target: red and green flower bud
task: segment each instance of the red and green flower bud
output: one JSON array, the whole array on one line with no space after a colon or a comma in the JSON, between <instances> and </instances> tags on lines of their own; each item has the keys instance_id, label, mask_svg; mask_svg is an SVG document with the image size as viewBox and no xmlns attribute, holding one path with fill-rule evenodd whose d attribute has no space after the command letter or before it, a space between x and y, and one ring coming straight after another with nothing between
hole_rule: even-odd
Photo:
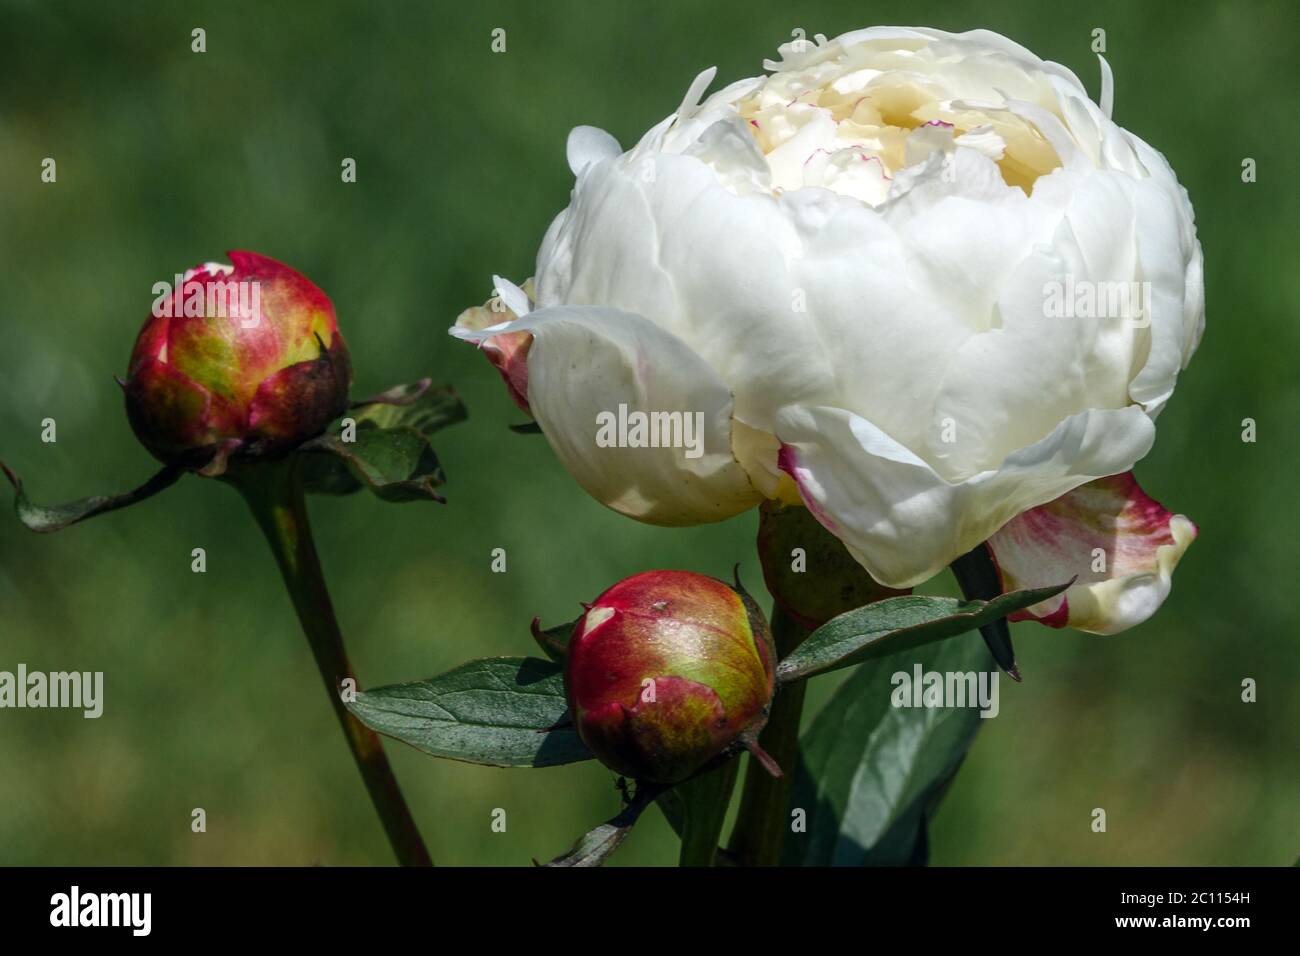
<instances>
[{"instance_id":1,"label":"red and green flower bud","mask_svg":"<svg viewBox=\"0 0 1300 956\"><path fill-rule=\"evenodd\" d=\"M611 769L635 779L663 784L679 783L723 755L745 746L779 773L755 742L774 691L775 656L765 619L748 597L716 579L682 571L655 571L635 575L613 586L598 598L576 624L567 648L564 677L569 709L580 737L592 752Z\"/></svg>"},{"instance_id":2,"label":"red and green flower bud","mask_svg":"<svg viewBox=\"0 0 1300 956\"><path fill-rule=\"evenodd\" d=\"M253 252L229 252L230 266L209 263L190 270L159 297L134 346L124 387L129 420L138 439L161 461L201 464L219 450L262 455L288 449L322 432L330 421L346 411L351 375L349 352L338 330L334 307L323 291L293 268Z\"/></svg>"}]
</instances>

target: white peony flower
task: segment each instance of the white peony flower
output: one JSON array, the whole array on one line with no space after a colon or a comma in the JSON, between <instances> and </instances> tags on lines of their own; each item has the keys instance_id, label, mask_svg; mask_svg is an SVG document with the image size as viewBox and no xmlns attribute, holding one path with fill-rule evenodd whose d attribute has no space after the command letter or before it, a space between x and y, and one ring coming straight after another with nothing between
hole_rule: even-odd
<instances>
[{"instance_id":1,"label":"white peony flower","mask_svg":"<svg viewBox=\"0 0 1300 956\"><path fill-rule=\"evenodd\" d=\"M1114 510L1037 523L1026 515L1095 480L1128 472L1153 446L1155 423L1203 329L1202 257L1187 196L1161 153L1111 121L1112 79L1103 59L1101 105L1093 103L1073 73L988 30L956 34L921 28L874 28L784 46L769 75L736 82L700 101L715 72L701 73L678 108L626 152L602 130L580 126L568 138L574 193L541 242L531 293L497 279L498 301L462 315L452 333L485 346L570 473L598 500L629 516L657 524L686 525L726 518L769 498L803 502L877 580L890 588L915 586L985 540L1016 585L1055 583L1071 567L1083 582L1039 618L1109 633L1143 620L1164 599L1171 571L1196 530L1128 485L1070 499ZM703 453L689 456L673 445L669 416L651 421L651 439L620 430L620 447L598 439L602 423L622 406L629 412L699 414ZM1128 539L1140 495L1146 538ZM1152 519L1166 535L1153 544Z\"/></svg>"}]
</instances>

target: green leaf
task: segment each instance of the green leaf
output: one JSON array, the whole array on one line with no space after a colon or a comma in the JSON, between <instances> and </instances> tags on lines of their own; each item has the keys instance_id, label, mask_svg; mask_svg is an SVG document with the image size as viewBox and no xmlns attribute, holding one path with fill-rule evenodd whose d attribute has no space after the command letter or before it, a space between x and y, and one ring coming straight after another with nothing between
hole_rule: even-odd
<instances>
[{"instance_id":1,"label":"green leaf","mask_svg":"<svg viewBox=\"0 0 1300 956\"><path fill-rule=\"evenodd\" d=\"M622 814L602 824L583 835L568 852L543 865L550 868L592 868L601 866L623 842L635 821L627 822Z\"/></svg>"},{"instance_id":2,"label":"green leaf","mask_svg":"<svg viewBox=\"0 0 1300 956\"><path fill-rule=\"evenodd\" d=\"M356 417L358 424L368 422L385 429L410 428L427 437L448 426L466 420L468 413L466 407L452 386L427 387L428 379L414 385L398 386L385 394L387 401L372 400Z\"/></svg>"},{"instance_id":3,"label":"green leaf","mask_svg":"<svg viewBox=\"0 0 1300 956\"><path fill-rule=\"evenodd\" d=\"M783 684L836 670L879 656L938 642L984 625L1054 596L1068 588L1072 581L1058 586L1009 592L989 601L961 601L951 598L914 595L886 599L837 616L815 631L777 666L777 681Z\"/></svg>"},{"instance_id":4,"label":"green leaf","mask_svg":"<svg viewBox=\"0 0 1300 956\"><path fill-rule=\"evenodd\" d=\"M382 429L358 422L354 441L346 442L334 435L324 435L300 447L307 455L303 465L304 487L309 492L325 494L349 494L364 486L385 501L443 500L434 489L444 483L445 478L436 456L426 439L413 430L399 429ZM332 455L334 459L324 459L323 452Z\"/></svg>"},{"instance_id":5,"label":"green leaf","mask_svg":"<svg viewBox=\"0 0 1300 956\"><path fill-rule=\"evenodd\" d=\"M468 417L465 407L451 387L428 389L427 381L408 386L399 386L364 403L364 410L354 416L355 433L338 423L332 431L301 446L304 489L317 494L345 495L366 487L383 500L398 502L417 500L442 500L434 489L444 483L445 477L428 439L435 431Z\"/></svg>"},{"instance_id":6,"label":"green leaf","mask_svg":"<svg viewBox=\"0 0 1300 956\"><path fill-rule=\"evenodd\" d=\"M968 600L990 600L1002 593L1001 575L987 543L982 543L975 548L951 562L950 568L961 589L963 596ZM981 634L998 665L1015 679L1020 680L1008 623L1005 619L999 619L979 627Z\"/></svg>"},{"instance_id":7,"label":"green leaf","mask_svg":"<svg viewBox=\"0 0 1300 956\"><path fill-rule=\"evenodd\" d=\"M638 783L635 795L618 815L584 834L569 851L544 866L555 868L578 867L597 867L602 865L624 840L647 806L663 792L663 787L654 784Z\"/></svg>"},{"instance_id":8,"label":"green leaf","mask_svg":"<svg viewBox=\"0 0 1300 956\"><path fill-rule=\"evenodd\" d=\"M144 484L128 492L106 496L93 496L60 505L42 506L32 503L27 496L21 479L1 462L0 468L15 488L15 511L19 519L28 529L40 533L52 533L92 517L128 506L151 497L176 482L185 473L182 467L169 465L158 472Z\"/></svg>"},{"instance_id":9,"label":"green leaf","mask_svg":"<svg viewBox=\"0 0 1300 956\"><path fill-rule=\"evenodd\" d=\"M656 801L665 819L676 835L680 838L684 834L687 813L686 802L682 793L676 787L666 791L657 797Z\"/></svg>"},{"instance_id":10,"label":"green leaf","mask_svg":"<svg viewBox=\"0 0 1300 956\"><path fill-rule=\"evenodd\" d=\"M496 658L471 661L435 678L360 692L347 708L364 724L379 733L398 739L434 756L499 767L543 767L578 762L592 757L569 721L560 668L552 662L531 658Z\"/></svg>"},{"instance_id":11,"label":"green leaf","mask_svg":"<svg viewBox=\"0 0 1300 956\"><path fill-rule=\"evenodd\" d=\"M979 707L893 707L891 699L895 686L891 675L901 671L913 676L915 664L939 673L989 671L994 662L979 636L973 633L916 651L912 646L864 664L844 680L801 739L801 757L791 807L806 810L806 832L791 832L784 843L786 865L912 865L925 863L928 856L927 828L940 800L957 771L981 724ZM994 669L987 680L998 676Z\"/></svg>"},{"instance_id":12,"label":"green leaf","mask_svg":"<svg viewBox=\"0 0 1300 956\"><path fill-rule=\"evenodd\" d=\"M360 400L352 401L349 406L353 409L364 408L374 405L410 405L417 401L428 392L432 380L426 377L414 383L396 385L384 391Z\"/></svg>"},{"instance_id":13,"label":"green leaf","mask_svg":"<svg viewBox=\"0 0 1300 956\"><path fill-rule=\"evenodd\" d=\"M679 866L714 866L719 856L719 840L730 802L739 767L739 759L733 755L722 764L679 784L666 794L660 796L657 802L682 841ZM665 799L671 794L676 795L676 799Z\"/></svg>"}]
</instances>

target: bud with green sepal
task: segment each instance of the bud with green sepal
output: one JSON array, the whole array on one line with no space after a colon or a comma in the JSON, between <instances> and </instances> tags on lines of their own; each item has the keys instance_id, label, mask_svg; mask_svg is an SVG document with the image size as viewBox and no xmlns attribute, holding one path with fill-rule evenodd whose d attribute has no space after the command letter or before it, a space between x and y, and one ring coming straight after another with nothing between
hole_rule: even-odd
<instances>
[{"instance_id":1,"label":"bud with green sepal","mask_svg":"<svg viewBox=\"0 0 1300 956\"><path fill-rule=\"evenodd\" d=\"M758 748L756 738L766 719L774 688L775 656L766 620L745 593L713 578L682 571L652 571L630 577L610 588L592 603L575 627L565 655L565 686L570 712L581 739L602 762L623 775L658 784L676 784L743 748L755 752L774 776L781 772Z\"/></svg>"},{"instance_id":2,"label":"bud with green sepal","mask_svg":"<svg viewBox=\"0 0 1300 956\"><path fill-rule=\"evenodd\" d=\"M124 386L128 417L139 440L160 461L207 465L230 454L253 455L282 452L322 433L330 422L347 411L351 373L349 351L339 331L334 307L324 292L296 270L255 252L229 252L231 266L209 263L187 271L171 296L159 300L135 341Z\"/></svg>"},{"instance_id":3,"label":"bud with green sepal","mask_svg":"<svg viewBox=\"0 0 1300 956\"><path fill-rule=\"evenodd\" d=\"M316 285L291 267L252 252L230 252L231 265L207 263L178 276L174 288L166 283L136 339L123 386L129 423L139 440L164 468L135 490L48 507L29 500L18 475L0 461L0 468L16 489L15 510L22 523L35 532L51 532L149 498L189 473L221 479L241 492L269 541L337 714L398 859L406 865L431 862L376 735L348 712L339 694L345 680L355 682L312 540L303 493L347 494L365 487L387 501L442 500L434 490L444 478L428 439L434 431L465 418L465 408L450 388L431 389L429 379L350 403L351 363L330 298Z\"/></svg>"}]
</instances>

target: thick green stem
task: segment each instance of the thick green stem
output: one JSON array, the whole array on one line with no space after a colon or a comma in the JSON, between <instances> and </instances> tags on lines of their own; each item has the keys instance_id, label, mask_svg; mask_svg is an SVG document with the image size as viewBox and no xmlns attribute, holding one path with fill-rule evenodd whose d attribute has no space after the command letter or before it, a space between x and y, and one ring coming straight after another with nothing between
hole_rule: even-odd
<instances>
[{"instance_id":1,"label":"thick green stem","mask_svg":"<svg viewBox=\"0 0 1300 956\"><path fill-rule=\"evenodd\" d=\"M720 836L737 776L740 760L732 757L719 767L678 786L684 809L684 816L679 864L683 867L715 866Z\"/></svg>"},{"instance_id":2,"label":"thick green stem","mask_svg":"<svg viewBox=\"0 0 1300 956\"><path fill-rule=\"evenodd\" d=\"M759 738L759 744L783 770L783 777L773 778L753 757L749 757L737 822L727 849L739 864L747 866L774 866L780 863L783 842L790 825L790 800L798 759L798 738L806 685L805 680L781 688L773 700L768 722ZM772 628L778 659L783 659L805 639L808 632L778 607L773 607Z\"/></svg>"},{"instance_id":3,"label":"thick green stem","mask_svg":"<svg viewBox=\"0 0 1300 956\"><path fill-rule=\"evenodd\" d=\"M346 677L355 681L312 539L298 467L298 455L280 461L259 463L229 477L245 498L272 549L337 716L398 861L405 866L432 866L432 862L377 735L354 717L343 704L339 688Z\"/></svg>"}]
</instances>

